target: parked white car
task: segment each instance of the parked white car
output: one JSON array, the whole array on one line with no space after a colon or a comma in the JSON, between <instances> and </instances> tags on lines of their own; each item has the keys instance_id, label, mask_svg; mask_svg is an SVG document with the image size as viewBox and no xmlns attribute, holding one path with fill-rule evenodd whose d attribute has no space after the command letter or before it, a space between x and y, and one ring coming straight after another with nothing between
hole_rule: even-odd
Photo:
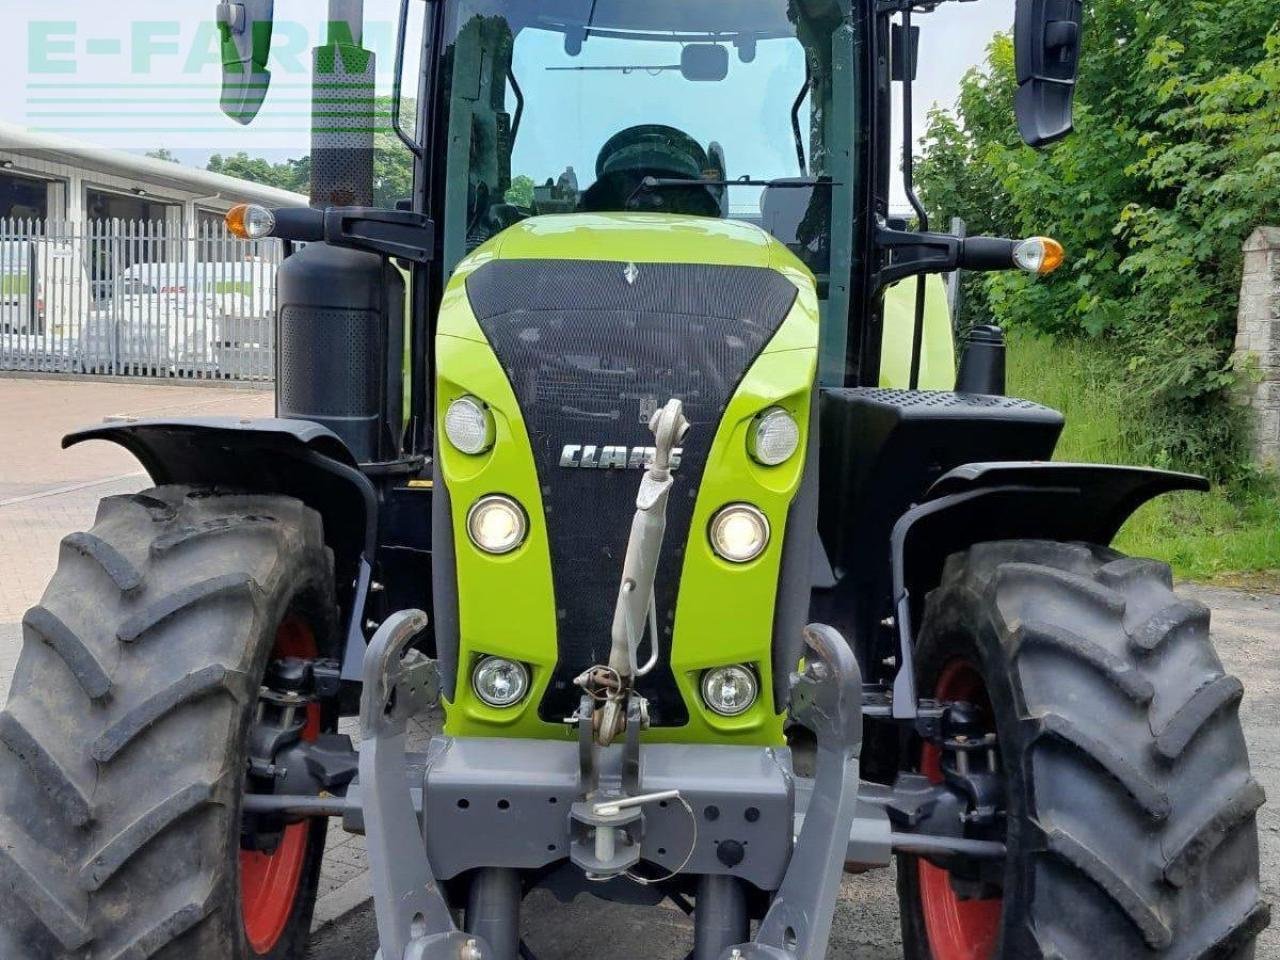
<instances>
[{"instance_id":1,"label":"parked white car","mask_svg":"<svg viewBox=\"0 0 1280 960\"><path fill-rule=\"evenodd\" d=\"M91 288L84 260L77 243L38 239L12 239L0 241L0 333L27 335L45 335L56 338L74 335L91 313Z\"/></svg>"},{"instance_id":2,"label":"parked white car","mask_svg":"<svg viewBox=\"0 0 1280 960\"><path fill-rule=\"evenodd\" d=\"M81 354L88 369L112 363L117 370L173 368L185 372L257 372L240 370L248 356L268 373L274 319L276 267L273 263L254 261L194 264L166 262L134 264L114 278L111 295L97 306L81 340ZM235 370L223 370L230 364Z\"/></svg>"}]
</instances>

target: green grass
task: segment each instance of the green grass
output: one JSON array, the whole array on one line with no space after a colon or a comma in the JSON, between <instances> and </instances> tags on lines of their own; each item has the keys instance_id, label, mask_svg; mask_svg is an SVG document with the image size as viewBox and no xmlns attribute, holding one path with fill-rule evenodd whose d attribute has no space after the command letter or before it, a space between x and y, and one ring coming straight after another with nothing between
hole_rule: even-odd
<instances>
[{"instance_id":1,"label":"green grass","mask_svg":"<svg viewBox=\"0 0 1280 960\"><path fill-rule=\"evenodd\" d=\"M1163 496L1143 507L1121 530L1115 545L1126 553L1169 561L1179 579L1253 579L1280 571L1280 487L1273 477L1259 477L1226 485L1216 485L1208 494L1180 493ZM1017 333L1009 339L1009 394L1038 401L1063 412L1068 422L1054 459L1069 461L1142 464L1130 434L1135 418L1125 414L1142 408L1143 398L1128 389L1099 345L1082 342L1064 343Z\"/></svg>"}]
</instances>

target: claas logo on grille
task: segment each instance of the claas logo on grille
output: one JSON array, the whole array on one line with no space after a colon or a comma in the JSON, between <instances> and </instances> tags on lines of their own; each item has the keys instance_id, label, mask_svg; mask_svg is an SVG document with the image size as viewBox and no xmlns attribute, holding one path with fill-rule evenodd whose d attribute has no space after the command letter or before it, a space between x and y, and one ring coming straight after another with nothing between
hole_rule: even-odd
<instances>
[{"instance_id":1,"label":"claas logo on grille","mask_svg":"<svg viewBox=\"0 0 1280 960\"><path fill-rule=\"evenodd\" d=\"M655 448L651 446L598 445L566 444L562 449L560 467L575 469L646 469L654 462ZM681 464L682 448L673 448L669 467L674 470Z\"/></svg>"}]
</instances>

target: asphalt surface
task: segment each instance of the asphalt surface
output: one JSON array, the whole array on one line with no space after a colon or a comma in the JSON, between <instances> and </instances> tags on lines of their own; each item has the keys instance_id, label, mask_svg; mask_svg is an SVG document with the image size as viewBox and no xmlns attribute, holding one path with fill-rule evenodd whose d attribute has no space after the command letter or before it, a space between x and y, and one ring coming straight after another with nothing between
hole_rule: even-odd
<instances>
[{"instance_id":1,"label":"asphalt surface","mask_svg":"<svg viewBox=\"0 0 1280 960\"><path fill-rule=\"evenodd\" d=\"M693 924L683 913L668 905L652 908L618 905L583 896L568 904L561 904L549 895L537 890L525 900L523 911L523 938L537 960L682 960L693 946ZM891 869L845 881L828 956L845 960L895 960L903 955L897 929L896 897ZM367 904L316 934L307 960L369 960L377 949L376 925L371 904Z\"/></svg>"}]
</instances>

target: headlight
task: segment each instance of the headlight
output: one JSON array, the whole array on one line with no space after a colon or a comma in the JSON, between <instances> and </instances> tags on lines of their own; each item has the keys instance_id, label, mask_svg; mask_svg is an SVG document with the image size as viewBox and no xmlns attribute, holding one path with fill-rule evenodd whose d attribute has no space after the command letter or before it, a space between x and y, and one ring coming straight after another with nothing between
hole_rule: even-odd
<instances>
[{"instance_id":1,"label":"headlight","mask_svg":"<svg viewBox=\"0 0 1280 960\"><path fill-rule=\"evenodd\" d=\"M483 551L493 554L503 554L511 552L523 543L528 531L528 524L523 510L515 500L501 495L490 495L480 499L470 509L467 520L468 533L473 543Z\"/></svg>"},{"instance_id":2,"label":"headlight","mask_svg":"<svg viewBox=\"0 0 1280 960\"><path fill-rule=\"evenodd\" d=\"M789 459L795 452L799 444L800 430L796 421L789 412L780 407L773 407L764 411L753 420L748 433L748 452L753 459L765 466L779 465Z\"/></svg>"},{"instance_id":3,"label":"headlight","mask_svg":"<svg viewBox=\"0 0 1280 960\"><path fill-rule=\"evenodd\" d=\"M462 453L473 455L484 453L493 446L495 431L492 413L475 397L465 396L452 402L447 409L444 420L444 431L451 444Z\"/></svg>"},{"instance_id":4,"label":"headlight","mask_svg":"<svg viewBox=\"0 0 1280 960\"><path fill-rule=\"evenodd\" d=\"M495 707L507 707L515 704L524 698L529 688L529 673L525 665L519 662L499 657L485 657L478 662L473 672L472 683L475 693L485 704Z\"/></svg>"},{"instance_id":5,"label":"headlight","mask_svg":"<svg viewBox=\"0 0 1280 960\"><path fill-rule=\"evenodd\" d=\"M745 666L735 665L709 670L703 675L701 687L704 701L712 711L722 716L738 716L751 707L758 695L758 683L754 673Z\"/></svg>"},{"instance_id":6,"label":"headlight","mask_svg":"<svg viewBox=\"0 0 1280 960\"><path fill-rule=\"evenodd\" d=\"M768 520L758 508L744 503L725 506L712 517L709 530L711 544L717 555L730 562L745 563L755 559L762 553L768 544L770 532Z\"/></svg>"}]
</instances>

